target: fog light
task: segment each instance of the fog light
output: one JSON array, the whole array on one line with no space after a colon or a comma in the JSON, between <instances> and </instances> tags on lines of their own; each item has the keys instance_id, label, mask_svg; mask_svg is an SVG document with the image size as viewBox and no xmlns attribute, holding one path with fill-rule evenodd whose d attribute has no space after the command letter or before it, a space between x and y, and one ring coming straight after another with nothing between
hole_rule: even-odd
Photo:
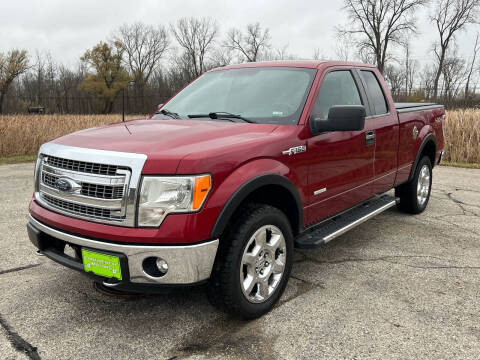
<instances>
[{"instance_id":1,"label":"fog light","mask_svg":"<svg viewBox=\"0 0 480 360\"><path fill-rule=\"evenodd\" d=\"M148 257L143 260L142 265L144 273L151 277L156 278L160 278L164 276L165 276L168 271L168 263L162 258L153 256L149 256L151 257Z\"/></svg>"},{"instance_id":2,"label":"fog light","mask_svg":"<svg viewBox=\"0 0 480 360\"><path fill-rule=\"evenodd\" d=\"M157 258L156 263L156 265L158 269L162 274L166 274L168 271L168 266L167 262L163 259L161 258Z\"/></svg>"}]
</instances>

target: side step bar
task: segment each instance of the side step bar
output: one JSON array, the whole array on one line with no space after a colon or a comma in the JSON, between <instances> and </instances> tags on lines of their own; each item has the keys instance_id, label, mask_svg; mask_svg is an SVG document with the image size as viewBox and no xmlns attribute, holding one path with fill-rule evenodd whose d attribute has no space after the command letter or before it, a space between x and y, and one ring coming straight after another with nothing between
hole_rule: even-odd
<instances>
[{"instance_id":1,"label":"side step bar","mask_svg":"<svg viewBox=\"0 0 480 360\"><path fill-rule=\"evenodd\" d=\"M389 195L381 195L383 196L375 197L367 202L330 219L324 221L304 233L299 235L295 240L295 247L304 249L320 247L335 238L341 235L371 218L396 205L396 198Z\"/></svg>"}]
</instances>

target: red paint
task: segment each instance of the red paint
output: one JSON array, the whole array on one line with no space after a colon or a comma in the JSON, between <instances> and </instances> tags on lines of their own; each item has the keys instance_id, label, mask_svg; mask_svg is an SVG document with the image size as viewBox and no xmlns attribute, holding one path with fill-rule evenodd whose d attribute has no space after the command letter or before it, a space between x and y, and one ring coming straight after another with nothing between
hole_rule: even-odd
<instances>
[{"instance_id":1,"label":"red paint","mask_svg":"<svg viewBox=\"0 0 480 360\"><path fill-rule=\"evenodd\" d=\"M212 228L225 203L243 183L262 174L278 174L286 177L297 187L304 207L304 227L352 206L374 195L388 190L407 179L421 143L427 134L434 133L437 143L437 160L443 145L442 123L434 120L445 114L442 108L398 114L385 83L377 69L371 66L357 63L305 61L236 64L227 68L271 66L284 66L314 68L319 69L297 126L204 121L200 120L138 120L80 131L54 140L55 143L88 148L148 154L148 158L143 169L142 174L192 174L211 173L213 182L213 188L200 213L168 215L160 227L154 229L117 227L71 218L46 210L32 200L30 210L33 216L51 226L84 236L118 242L170 244L191 243L209 239ZM352 132L333 132L312 136L309 125L309 119L323 76L332 69L358 69L375 71L387 98L389 113L383 116L366 118L364 130ZM307 145L307 151L293 156L282 155L282 151L298 145ZM365 133L368 129L376 132L376 143L372 146L365 146ZM418 138L413 139L412 131L415 125L419 130ZM326 187L326 192L314 196L313 191Z\"/></svg>"}]
</instances>

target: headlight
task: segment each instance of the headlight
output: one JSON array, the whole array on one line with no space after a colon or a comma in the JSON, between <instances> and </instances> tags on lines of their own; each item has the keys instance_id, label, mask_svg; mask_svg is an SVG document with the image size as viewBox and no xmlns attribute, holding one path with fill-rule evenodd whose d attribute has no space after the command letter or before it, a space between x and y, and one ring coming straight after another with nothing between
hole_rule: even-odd
<instances>
[{"instance_id":1,"label":"headlight","mask_svg":"<svg viewBox=\"0 0 480 360\"><path fill-rule=\"evenodd\" d=\"M40 165L42 161L42 155L39 153L36 160L34 172L34 192L37 192L39 188L40 175L39 173Z\"/></svg>"},{"instance_id":2,"label":"headlight","mask_svg":"<svg viewBox=\"0 0 480 360\"><path fill-rule=\"evenodd\" d=\"M211 188L211 179L210 175L203 175L199 176L174 176L170 177L160 176L147 176L143 177L140 195L138 211L138 226L154 227L159 226L168 213L178 213L193 212L199 210L203 204Z\"/></svg>"}]
</instances>

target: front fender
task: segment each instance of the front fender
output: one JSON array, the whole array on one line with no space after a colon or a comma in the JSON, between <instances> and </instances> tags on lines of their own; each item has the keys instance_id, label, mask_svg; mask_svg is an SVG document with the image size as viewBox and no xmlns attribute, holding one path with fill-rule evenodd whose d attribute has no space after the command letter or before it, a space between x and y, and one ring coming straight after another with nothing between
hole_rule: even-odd
<instances>
[{"instance_id":1,"label":"front fender","mask_svg":"<svg viewBox=\"0 0 480 360\"><path fill-rule=\"evenodd\" d=\"M212 229L211 237L216 238L222 234L232 215L245 198L255 190L266 185L277 185L281 186L290 192L296 203L299 216L298 224L303 225L303 203L306 195L298 191L299 187L299 182L296 174L284 164L276 160L263 158L251 161L239 167L226 178L212 194L212 198L209 201L207 207L220 207L221 210Z\"/></svg>"}]
</instances>

